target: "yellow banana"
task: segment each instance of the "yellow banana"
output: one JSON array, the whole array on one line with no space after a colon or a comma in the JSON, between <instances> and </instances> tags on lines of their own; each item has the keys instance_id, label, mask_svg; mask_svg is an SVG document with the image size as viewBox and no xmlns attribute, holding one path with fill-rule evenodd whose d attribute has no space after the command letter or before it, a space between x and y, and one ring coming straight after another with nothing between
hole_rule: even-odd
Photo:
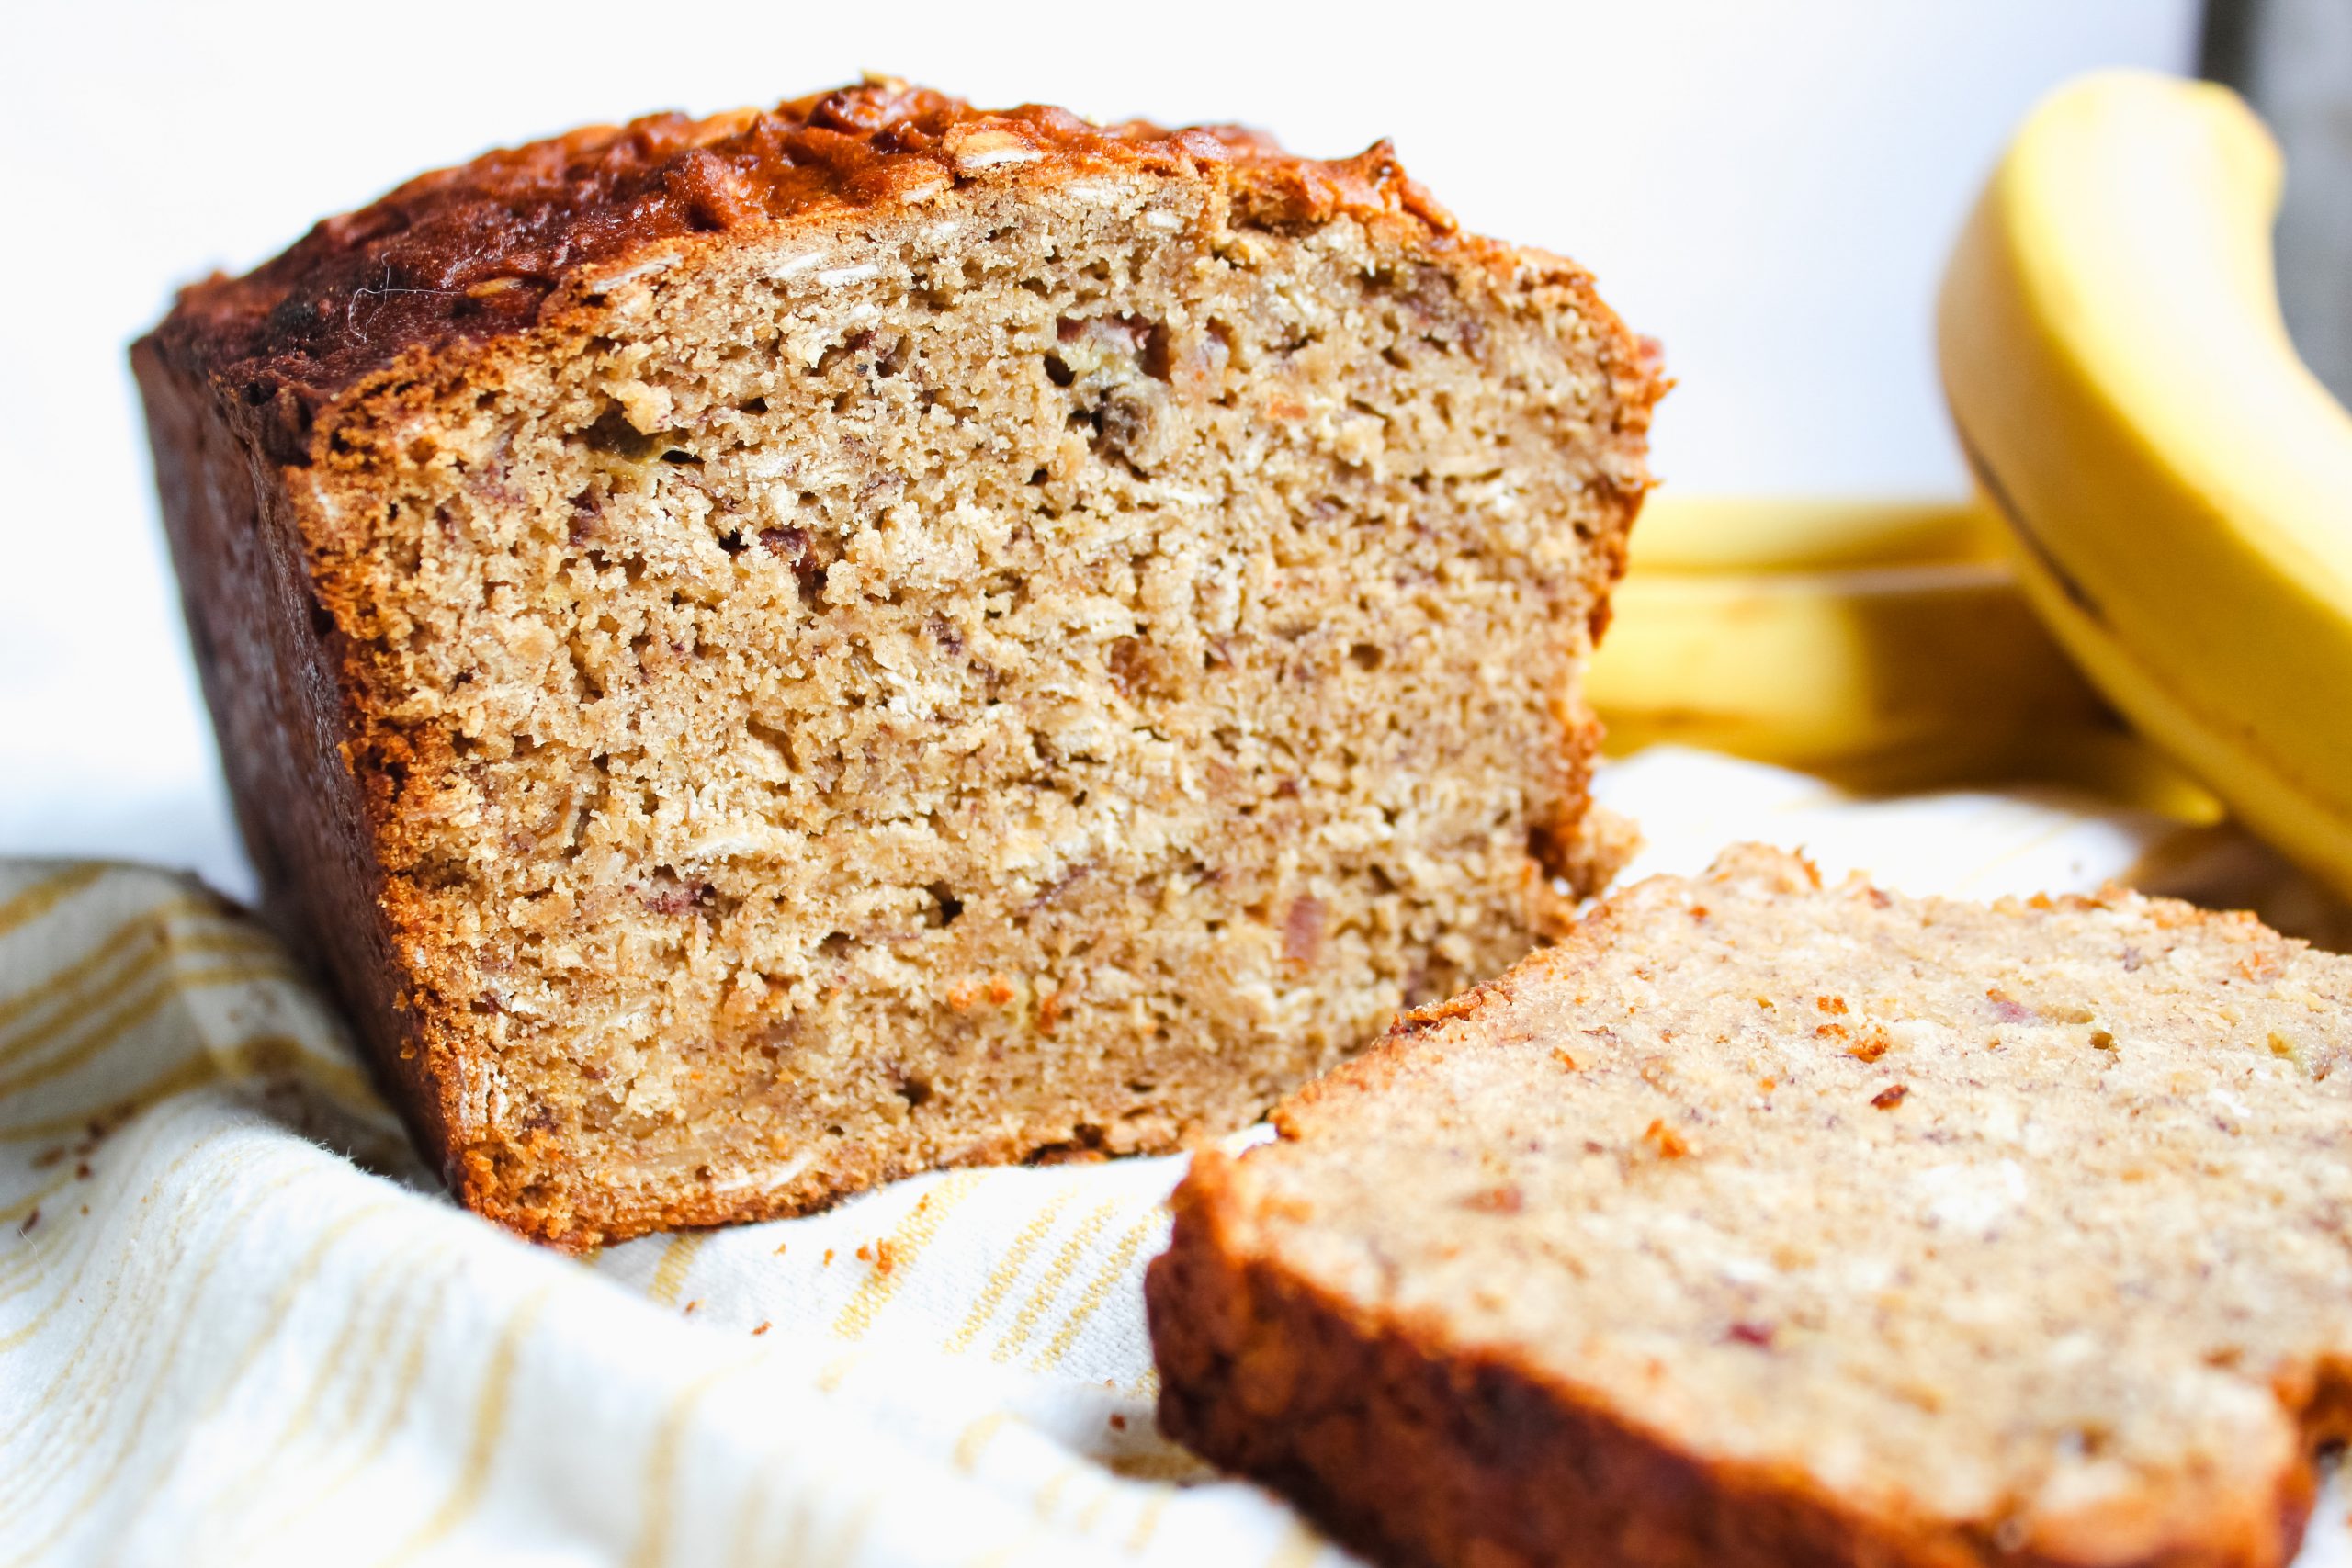
<instances>
[{"instance_id":1,"label":"yellow banana","mask_svg":"<svg viewBox=\"0 0 2352 1568\"><path fill-rule=\"evenodd\" d=\"M2140 73L2096 73L2059 90L2031 113L1991 179L1951 260L1939 309L1939 351L1950 406L1981 482L2010 527L2020 579L2035 608L2101 692L2257 831L2339 891L2352 888L2352 419L2304 369L2287 337L2276 299L2268 238L2282 178L2278 149L2257 119L2226 89Z\"/></svg>"},{"instance_id":2,"label":"yellow banana","mask_svg":"<svg viewBox=\"0 0 2352 1568\"><path fill-rule=\"evenodd\" d=\"M2002 553L1998 522L1979 506L1947 502L1793 497L1684 496L1668 491L1649 497L1632 536L1630 566L1639 573L1822 570L1996 558Z\"/></svg>"},{"instance_id":3,"label":"yellow banana","mask_svg":"<svg viewBox=\"0 0 2352 1568\"><path fill-rule=\"evenodd\" d=\"M1960 560L1815 571L1674 572L1636 566L1614 593L1611 626L1588 677L1587 693L1607 725L1611 750L1623 753L1665 740L1696 745L1813 772L1860 788L1904 788L2018 772L2051 737L2099 724L2103 709L2032 615L2003 563Z\"/></svg>"}]
</instances>

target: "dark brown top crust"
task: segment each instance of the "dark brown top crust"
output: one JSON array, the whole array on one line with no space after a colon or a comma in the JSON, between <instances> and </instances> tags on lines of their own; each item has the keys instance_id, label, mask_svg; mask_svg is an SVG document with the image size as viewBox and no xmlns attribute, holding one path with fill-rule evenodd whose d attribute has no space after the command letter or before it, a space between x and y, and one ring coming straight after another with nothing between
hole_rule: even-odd
<instances>
[{"instance_id":1,"label":"dark brown top crust","mask_svg":"<svg viewBox=\"0 0 2352 1568\"><path fill-rule=\"evenodd\" d=\"M298 420L405 353L527 330L558 287L581 270L676 236L921 199L934 191L1031 165L1073 173L1124 168L1226 180L1243 216L1268 222L1324 220L1343 211L1410 217L1439 236L1453 231L1453 220L1404 174L1385 141L1351 161L1329 163L1291 157L1268 139L1231 126L1169 130L1140 122L1100 127L1051 106L988 110L888 77L702 121L673 113L578 130L417 177L358 211L323 220L284 254L239 279L218 276L189 287L155 334L156 345L182 365Z\"/></svg>"}]
</instances>

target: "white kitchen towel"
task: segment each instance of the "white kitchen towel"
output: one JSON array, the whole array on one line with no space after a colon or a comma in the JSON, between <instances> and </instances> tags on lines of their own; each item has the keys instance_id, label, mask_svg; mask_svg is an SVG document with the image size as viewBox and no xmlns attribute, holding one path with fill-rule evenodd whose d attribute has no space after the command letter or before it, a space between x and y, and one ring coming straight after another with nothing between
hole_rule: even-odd
<instances>
[{"instance_id":1,"label":"white kitchen towel","mask_svg":"<svg viewBox=\"0 0 2352 1568\"><path fill-rule=\"evenodd\" d=\"M249 918L182 878L125 866L0 862L0 1565L26 1563L1193 1563L1305 1564L1345 1560L1270 1495L1216 1476L1157 1436L1139 1279L1167 1232L1162 1200L1182 1170L1179 1158L954 1172L909 1180L808 1220L641 1239L581 1261L530 1247L456 1210L415 1161L329 1010ZM1689 751L1654 751L1604 773L1603 796L1644 823L1642 870L1694 870L1744 837L1805 850L1832 873L1865 865L1893 886L1976 896L2079 888L2135 877L2317 923L2325 907L2274 860L2233 833L2030 794L1966 794L1857 803L1805 778ZM2346 1562L2342 1506L2328 1498L2303 1562Z\"/></svg>"}]
</instances>

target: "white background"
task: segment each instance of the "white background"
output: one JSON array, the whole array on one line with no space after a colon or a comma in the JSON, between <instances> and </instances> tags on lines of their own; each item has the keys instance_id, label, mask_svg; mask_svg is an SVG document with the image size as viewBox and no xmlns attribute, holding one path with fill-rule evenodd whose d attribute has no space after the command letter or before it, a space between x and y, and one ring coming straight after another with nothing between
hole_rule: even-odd
<instances>
[{"instance_id":1,"label":"white background","mask_svg":"<svg viewBox=\"0 0 2352 1568\"><path fill-rule=\"evenodd\" d=\"M1423 4L1105 3L1064 7L991 0L665 5L649 2L324 4L55 4L12 6L0 48L0 141L7 218L0 262L0 852L101 853L195 867L236 892L250 885L226 812L154 519L148 465L122 349L166 308L172 286L217 266L239 270L419 169L580 122L673 107L705 111L777 99L883 69L988 102L1057 101L1094 116L1250 121L1309 153L1344 155L1382 135L1470 227L1576 255L1634 329L1663 338L1679 387L1659 414L1656 468L1684 490L1957 494L1962 482L1935 395L1928 316L1940 256L2006 132L2040 92L2075 71L2109 62L2186 68L2196 46L2195 0L1423 0Z\"/></svg>"}]
</instances>

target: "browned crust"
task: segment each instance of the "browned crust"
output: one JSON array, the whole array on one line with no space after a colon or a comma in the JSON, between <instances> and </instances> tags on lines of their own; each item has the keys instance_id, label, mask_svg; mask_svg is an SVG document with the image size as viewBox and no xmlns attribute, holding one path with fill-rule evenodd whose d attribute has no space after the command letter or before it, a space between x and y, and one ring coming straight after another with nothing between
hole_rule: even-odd
<instances>
[{"instance_id":1,"label":"browned crust","mask_svg":"<svg viewBox=\"0 0 2352 1568\"><path fill-rule=\"evenodd\" d=\"M424 1029L422 1000L401 979L408 972L381 899L386 880L378 850L378 817L353 766L340 635L319 604L300 517L278 473L259 453L251 411L166 362L149 341L133 348L132 364L148 422L163 519L176 567L187 625L244 840L260 880L262 908L281 938L337 988L387 1090L424 1150L448 1167L456 1113L454 1061Z\"/></svg>"},{"instance_id":2,"label":"browned crust","mask_svg":"<svg viewBox=\"0 0 2352 1568\"><path fill-rule=\"evenodd\" d=\"M673 113L577 130L416 177L357 211L324 220L284 254L241 278L217 276L187 288L153 340L167 359L222 381L259 411L273 456L303 462L316 415L339 394L411 355L527 332L562 311L585 279L665 243L918 201L938 189L1014 175L1056 177L1125 169L1222 182L1243 218L1270 224L1322 222L1341 214L1409 223L1435 237L1453 234L1454 220L1404 173L1385 141L1348 161L1293 157L1261 135L1228 125L1169 130L1138 121L1102 127L1048 105L989 110L891 78L872 77L854 86L697 120Z\"/></svg>"},{"instance_id":3,"label":"browned crust","mask_svg":"<svg viewBox=\"0 0 2352 1568\"><path fill-rule=\"evenodd\" d=\"M1446 1568L1504 1568L1572 1562L1601 1568L2094 1568L2090 1561L2002 1544L1990 1528L1962 1531L1931 1518L1867 1517L1793 1472L1711 1462L1638 1426L1510 1348L1459 1347L1434 1323L1379 1312L1334 1292L1249 1245L1250 1201L1235 1179L1238 1158L1204 1150L1174 1193L1171 1245L1147 1270L1144 1296L1160 1384L1158 1416L1164 1433L1217 1464L1276 1488L1338 1540L1385 1562ZM1402 1017L1377 1045L1301 1089L1273 1113L1283 1141L1310 1135L1317 1100L1392 1090L1438 1043L1438 1025L1479 1018L1532 966L1569 964L1611 940L1612 910L1604 904L1565 939L1491 983ZM2274 1568L2294 1557L2317 1492L2316 1468L2308 1455L2275 1477L2276 1489L2199 1538L2177 1538L2147 1556L2097 1558L2097 1568ZM2199 926L2227 942L2300 948L2244 913L2216 912L2111 887L2096 896L2018 900L2018 909L2110 908L2127 902L2163 926ZM2352 1371L2331 1364L2278 1393L2304 1429L2310 1454L2352 1432ZM1749 844L1729 852L1710 877L1762 877L1792 893L1819 888L1819 872L1802 857Z\"/></svg>"},{"instance_id":4,"label":"browned crust","mask_svg":"<svg viewBox=\"0 0 2352 1568\"><path fill-rule=\"evenodd\" d=\"M1464 234L1381 143L1345 162L1303 159L1236 128L1096 127L1057 107L987 111L888 78L696 122L673 114L578 131L413 179L360 212L325 220L286 253L244 276L197 283L132 353L197 660L269 919L341 994L393 1099L461 1202L522 1234L575 1249L668 1227L734 1223L803 1213L910 1170L848 1151L784 1191L741 1192L654 1204L617 1192L593 1215L522 1191L507 1133L461 1139L464 1065L480 1053L464 973L405 877L452 753L446 735L390 721L398 702L343 629L368 623L375 564L341 538L321 497L393 461L386 433L440 401L496 382L501 364L586 340L601 319L604 280L645 258L738 243L754 232L833 226L944 187L995 182L1038 189L1090 173L1124 169L1216 186L1235 223L1278 228L1353 218L1466 271L1566 288L1596 336L1615 412L1606 442L1638 457L1663 380L1654 344L1628 333L1572 262ZM1609 862L1582 829L1600 726L1574 692L1559 696L1567 781L1555 821L1537 837L1548 872L1584 894ZM1597 637L1643 490L1607 490L1589 556ZM1532 927L1558 930L1566 906L1537 877L1526 890ZM1036 1151L1013 1145L965 1150L955 1164L1016 1160Z\"/></svg>"}]
</instances>

